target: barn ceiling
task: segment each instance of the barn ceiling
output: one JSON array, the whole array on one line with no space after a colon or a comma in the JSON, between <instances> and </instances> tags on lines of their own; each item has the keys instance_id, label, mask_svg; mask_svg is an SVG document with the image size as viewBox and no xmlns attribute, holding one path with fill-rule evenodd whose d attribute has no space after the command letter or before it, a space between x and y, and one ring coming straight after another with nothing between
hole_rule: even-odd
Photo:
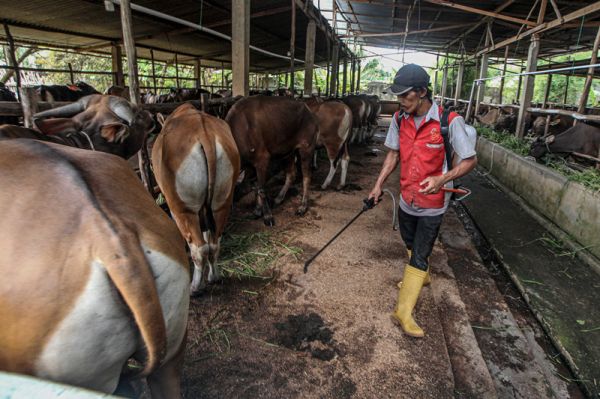
<instances>
[{"instance_id":1,"label":"barn ceiling","mask_svg":"<svg viewBox=\"0 0 600 399\"><path fill-rule=\"evenodd\" d=\"M10 31L17 42L72 48L110 53L110 42L121 42L122 35L119 9L116 5L113 11L107 11L103 0L30 0L16 3L8 0L0 0L0 21L9 25ZM150 58L150 49L153 49L155 60L172 61L176 52L179 62L186 63L200 56L203 65L220 66L222 61L227 68L231 62L231 45L229 41L179 24L132 10L133 28L139 58ZM263 49L283 56L287 55L290 47L291 25L291 0L255 0L251 2L250 44ZM191 22L227 35L231 36L231 0L133 0L132 3ZM282 69L289 67L289 61L250 51L251 71ZM306 29L309 19L301 9L296 14L296 31L295 58L303 61L306 38ZM315 63L323 65L327 63L327 42L325 32L317 28ZM4 30L0 30L0 38L5 38ZM323 25L328 24L323 17Z\"/></svg>"}]
</instances>

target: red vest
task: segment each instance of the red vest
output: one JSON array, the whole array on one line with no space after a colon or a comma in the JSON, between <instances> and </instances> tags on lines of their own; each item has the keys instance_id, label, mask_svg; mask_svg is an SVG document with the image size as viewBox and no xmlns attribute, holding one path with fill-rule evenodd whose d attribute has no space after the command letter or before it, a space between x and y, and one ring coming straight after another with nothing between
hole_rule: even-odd
<instances>
[{"instance_id":1,"label":"red vest","mask_svg":"<svg viewBox=\"0 0 600 399\"><path fill-rule=\"evenodd\" d=\"M417 206L421 208L442 208L444 204L444 193L441 189L438 193L426 195L418 191L423 188L418 184L428 176L439 176L443 174L443 166L445 158L445 148L439 122L431 118L427 123L424 118L417 130L412 115L405 119L398 111L395 116L399 125L400 161L401 166L400 175L400 183L402 199L408 204ZM451 111L448 118L449 125L457 114ZM443 109L440 107L440 119Z\"/></svg>"}]
</instances>

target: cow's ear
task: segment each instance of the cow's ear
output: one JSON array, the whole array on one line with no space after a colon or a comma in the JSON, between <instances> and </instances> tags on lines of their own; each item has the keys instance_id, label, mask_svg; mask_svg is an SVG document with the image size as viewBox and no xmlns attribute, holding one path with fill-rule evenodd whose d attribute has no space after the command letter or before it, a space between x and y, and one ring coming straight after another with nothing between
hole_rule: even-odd
<instances>
[{"instance_id":1,"label":"cow's ear","mask_svg":"<svg viewBox=\"0 0 600 399\"><path fill-rule=\"evenodd\" d=\"M129 127L122 123L110 123L102 126L101 129L101 136L109 142L112 143L122 143L129 135Z\"/></svg>"},{"instance_id":2,"label":"cow's ear","mask_svg":"<svg viewBox=\"0 0 600 399\"><path fill-rule=\"evenodd\" d=\"M554 142L555 138L555 136L553 135L548 135L550 136L546 137L545 142L546 144L550 144Z\"/></svg>"},{"instance_id":3,"label":"cow's ear","mask_svg":"<svg viewBox=\"0 0 600 399\"><path fill-rule=\"evenodd\" d=\"M48 135L54 135L62 133L66 134L70 133L74 133L80 130L80 125L71 118L53 118L49 119L42 119L34 121L35 125L43 134Z\"/></svg>"},{"instance_id":4,"label":"cow's ear","mask_svg":"<svg viewBox=\"0 0 600 399\"><path fill-rule=\"evenodd\" d=\"M165 119L166 119L164 115L161 113L157 113L156 116L156 118L158 122L161 126L162 127L164 127Z\"/></svg>"}]
</instances>

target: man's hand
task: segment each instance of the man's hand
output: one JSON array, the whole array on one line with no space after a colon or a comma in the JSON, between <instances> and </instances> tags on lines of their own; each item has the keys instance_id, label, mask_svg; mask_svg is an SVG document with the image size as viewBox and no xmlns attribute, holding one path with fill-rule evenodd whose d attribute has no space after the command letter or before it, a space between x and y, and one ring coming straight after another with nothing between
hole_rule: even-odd
<instances>
[{"instance_id":1,"label":"man's hand","mask_svg":"<svg viewBox=\"0 0 600 399\"><path fill-rule=\"evenodd\" d=\"M382 195L382 188L375 186L370 193L367 198L369 199L372 198L374 199L374 204L378 204Z\"/></svg>"},{"instance_id":2,"label":"man's hand","mask_svg":"<svg viewBox=\"0 0 600 399\"><path fill-rule=\"evenodd\" d=\"M438 192L446 182L445 176L430 176L423 180L420 184L421 188L418 192L425 194L434 194Z\"/></svg>"}]
</instances>

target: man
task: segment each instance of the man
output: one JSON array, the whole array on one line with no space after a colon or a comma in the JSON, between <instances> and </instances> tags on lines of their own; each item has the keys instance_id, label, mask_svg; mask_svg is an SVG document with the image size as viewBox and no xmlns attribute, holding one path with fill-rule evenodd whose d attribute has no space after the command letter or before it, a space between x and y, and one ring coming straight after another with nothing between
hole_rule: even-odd
<instances>
[{"instance_id":1,"label":"man","mask_svg":"<svg viewBox=\"0 0 600 399\"><path fill-rule=\"evenodd\" d=\"M409 64L402 67L397 73L389 90L398 97L404 113L398 112L394 114L385 143L389 149L378 178L369 196L377 203L382 194L382 185L400 162L400 232L408 250L409 262L405 268L395 311L392 316L400 325L405 334L415 337L423 337L424 333L412 317L412 312L423 285L429 283L428 260L439 231L443 216L448 206L451 194L443 191L442 187L451 188L453 180L469 173L477 165L475 143L468 137L464 119L454 112L448 115L449 139L453 152L456 165L448 170L444 140L441 134L441 124L442 110L432 101L428 75L424 69L414 64Z\"/></svg>"}]
</instances>

